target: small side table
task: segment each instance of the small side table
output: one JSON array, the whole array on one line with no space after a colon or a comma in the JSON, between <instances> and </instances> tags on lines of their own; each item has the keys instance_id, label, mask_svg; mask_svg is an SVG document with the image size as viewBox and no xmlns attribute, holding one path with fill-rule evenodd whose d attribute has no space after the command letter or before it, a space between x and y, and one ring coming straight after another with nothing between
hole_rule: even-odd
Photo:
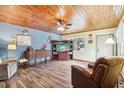
<instances>
[{"instance_id":1,"label":"small side table","mask_svg":"<svg viewBox=\"0 0 124 93\"><path fill-rule=\"evenodd\" d=\"M28 60L26 59L20 59L19 61L18 59L19 65L20 66L24 65L22 66L28 66Z\"/></svg>"}]
</instances>

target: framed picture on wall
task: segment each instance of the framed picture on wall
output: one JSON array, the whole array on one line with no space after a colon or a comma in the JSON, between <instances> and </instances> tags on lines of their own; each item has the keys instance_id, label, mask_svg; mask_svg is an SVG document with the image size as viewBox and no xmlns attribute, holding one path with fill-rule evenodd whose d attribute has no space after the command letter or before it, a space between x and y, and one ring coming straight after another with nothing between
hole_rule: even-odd
<instances>
[{"instance_id":1,"label":"framed picture on wall","mask_svg":"<svg viewBox=\"0 0 124 93\"><path fill-rule=\"evenodd\" d=\"M18 34L17 37L17 45L31 45L31 36L30 35L26 35Z\"/></svg>"},{"instance_id":2,"label":"framed picture on wall","mask_svg":"<svg viewBox=\"0 0 124 93\"><path fill-rule=\"evenodd\" d=\"M89 38L88 43L91 44L93 43L93 35L91 34L89 34Z\"/></svg>"},{"instance_id":3,"label":"framed picture on wall","mask_svg":"<svg viewBox=\"0 0 124 93\"><path fill-rule=\"evenodd\" d=\"M74 50L78 50L78 51L85 47L85 42L84 38L74 38L73 40L74 46Z\"/></svg>"},{"instance_id":4,"label":"framed picture on wall","mask_svg":"<svg viewBox=\"0 0 124 93\"><path fill-rule=\"evenodd\" d=\"M93 43L93 40L88 40L88 43L91 44Z\"/></svg>"}]
</instances>

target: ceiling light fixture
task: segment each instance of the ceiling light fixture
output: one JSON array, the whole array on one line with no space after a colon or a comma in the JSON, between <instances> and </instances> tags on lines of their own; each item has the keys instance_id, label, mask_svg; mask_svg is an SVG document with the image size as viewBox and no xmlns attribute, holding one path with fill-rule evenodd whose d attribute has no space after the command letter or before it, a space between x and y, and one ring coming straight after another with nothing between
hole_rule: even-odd
<instances>
[{"instance_id":1,"label":"ceiling light fixture","mask_svg":"<svg viewBox=\"0 0 124 93\"><path fill-rule=\"evenodd\" d=\"M61 25L60 22L56 22L58 23L56 24L60 26Z\"/></svg>"},{"instance_id":2,"label":"ceiling light fixture","mask_svg":"<svg viewBox=\"0 0 124 93\"><path fill-rule=\"evenodd\" d=\"M60 27L57 28L57 30L62 31L64 30L64 28L60 26Z\"/></svg>"}]
</instances>

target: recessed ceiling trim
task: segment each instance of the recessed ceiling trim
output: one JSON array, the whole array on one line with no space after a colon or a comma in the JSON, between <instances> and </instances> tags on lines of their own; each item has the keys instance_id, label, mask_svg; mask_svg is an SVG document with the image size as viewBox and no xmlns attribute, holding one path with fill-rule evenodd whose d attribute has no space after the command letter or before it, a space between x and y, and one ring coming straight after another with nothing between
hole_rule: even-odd
<instances>
[{"instance_id":1,"label":"recessed ceiling trim","mask_svg":"<svg viewBox=\"0 0 124 93\"><path fill-rule=\"evenodd\" d=\"M115 28L116 29L118 27L109 27L107 28L103 28L99 29L89 30L85 31L77 30L77 32L68 33L62 34L60 35L69 35L81 33L87 32L91 32L99 30L104 31L104 29L114 29Z\"/></svg>"},{"instance_id":2,"label":"recessed ceiling trim","mask_svg":"<svg viewBox=\"0 0 124 93\"><path fill-rule=\"evenodd\" d=\"M122 11L124 10L124 6L122 5L115 5L113 8L113 9L115 16L118 16L116 17L121 16Z\"/></svg>"}]
</instances>

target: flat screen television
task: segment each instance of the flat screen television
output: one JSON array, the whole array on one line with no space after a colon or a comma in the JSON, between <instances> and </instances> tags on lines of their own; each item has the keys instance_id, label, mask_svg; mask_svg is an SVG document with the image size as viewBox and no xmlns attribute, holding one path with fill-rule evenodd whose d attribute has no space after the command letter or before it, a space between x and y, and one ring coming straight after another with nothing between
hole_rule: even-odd
<instances>
[{"instance_id":1,"label":"flat screen television","mask_svg":"<svg viewBox=\"0 0 124 93\"><path fill-rule=\"evenodd\" d=\"M65 52L70 50L70 44L59 43L57 44L56 45L56 51L59 52Z\"/></svg>"}]
</instances>

